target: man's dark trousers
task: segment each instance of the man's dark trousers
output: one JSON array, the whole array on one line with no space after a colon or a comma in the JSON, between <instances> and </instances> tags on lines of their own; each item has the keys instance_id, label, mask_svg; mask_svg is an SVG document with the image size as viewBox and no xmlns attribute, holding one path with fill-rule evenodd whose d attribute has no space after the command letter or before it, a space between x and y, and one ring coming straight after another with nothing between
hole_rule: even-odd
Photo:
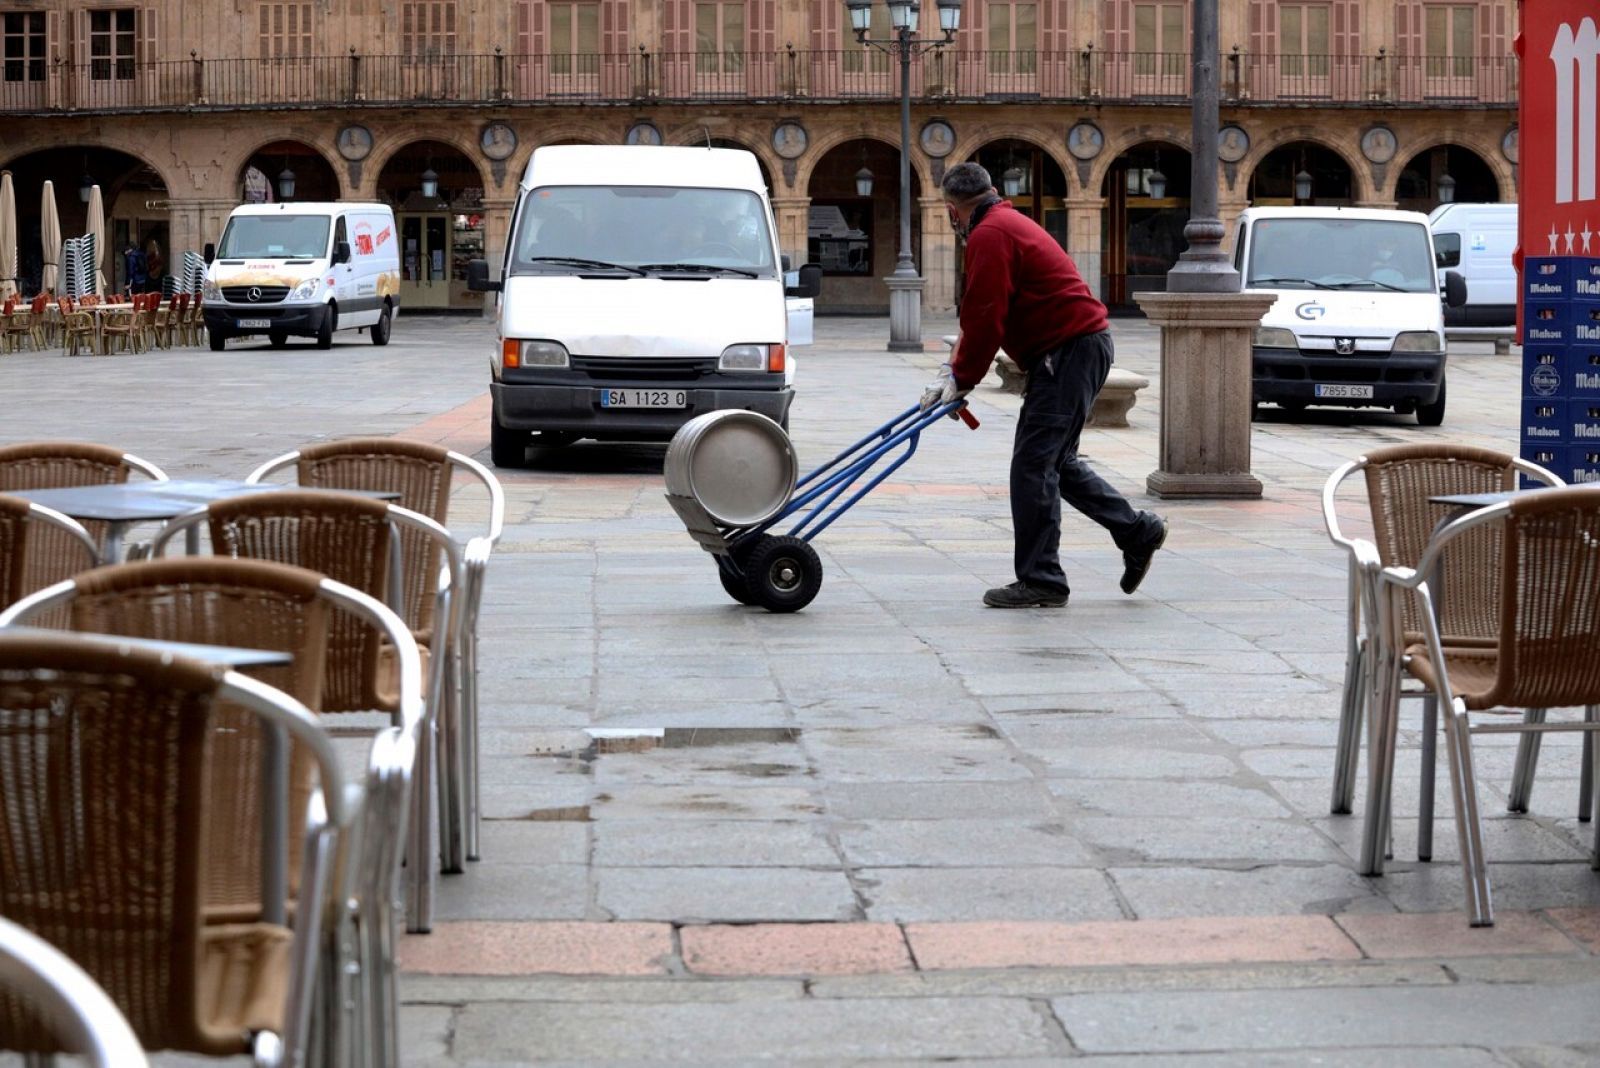
<instances>
[{"instance_id":1,"label":"man's dark trousers","mask_svg":"<svg viewBox=\"0 0 1600 1068\"><path fill-rule=\"evenodd\" d=\"M1029 371L1023 406L1017 425L1011 469L1010 495L1015 537L1015 570L1018 579L1033 588L1068 593L1069 587L1058 557L1062 499L1109 531L1120 549L1136 548L1159 531L1159 519L1136 511L1127 500L1077 457L1081 433L1095 399L1109 374L1114 354L1108 331L1072 338L1037 360Z\"/></svg>"}]
</instances>

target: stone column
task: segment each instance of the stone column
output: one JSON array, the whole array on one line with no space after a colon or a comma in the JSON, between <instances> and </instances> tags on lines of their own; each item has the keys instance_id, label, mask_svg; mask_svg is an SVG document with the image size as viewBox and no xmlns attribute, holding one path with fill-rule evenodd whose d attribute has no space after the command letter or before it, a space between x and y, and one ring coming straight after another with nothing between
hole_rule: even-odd
<instances>
[{"instance_id":1,"label":"stone column","mask_svg":"<svg viewBox=\"0 0 1600 1068\"><path fill-rule=\"evenodd\" d=\"M1066 200L1068 215L1068 254L1076 264L1080 274L1097 297L1104 299L1102 291L1102 255L1104 198L1097 195L1072 197Z\"/></svg>"},{"instance_id":2,"label":"stone column","mask_svg":"<svg viewBox=\"0 0 1600 1068\"><path fill-rule=\"evenodd\" d=\"M781 251L790 257L792 267L796 268L807 262L809 254L809 197L773 197L771 201L778 230L778 238Z\"/></svg>"},{"instance_id":3,"label":"stone column","mask_svg":"<svg viewBox=\"0 0 1600 1068\"><path fill-rule=\"evenodd\" d=\"M168 243L169 269L176 270L181 268L181 260L176 258L184 251L202 252L206 242L214 243L219 240L229 214L238 203L236 198L228 197L183 198L173 197L169 200L169 232Z\"/></svg>"},{"instance_id":4,"label":"stone column","mask_svg":"<svg viewBox=\"0 0 1600 1068\"><path fill-rule=\"evenodd\" d=\"M499 279L502 275L512 212L515 202L514 198L495 198L485 197L481 202L484 230L484 256L487 262L490 280ZM498 303L491 294L485 294L482 310L483 318L491 320L496 319Z\"/></svg>"},{"instance_id":5,"label":"stone column","mask_svg":"<svg viewBox=\"0 0 1600 1068\"><path fill-rule=\"evenodd\" d=\"M942 197L919 197L922 268L925 284L923 295L924 305L930 310L950 310L956 306L957 258L960 254Z\"/></svg>"},{"instance_id":6,"label":"stone column","mask_svg":"<svg viewBox=\"0 0 1600 1068\"><path fill-rule=\"evenodd\" d=\"M1275 294L1256 292L1216 293L1149 292L1134 296L1146 316L1161 329L1161 413L1159 469L1147 477L1147 490L1156 497L1259 498L1263 484L1251 473L1252 338L1261 318L1278 298Z\"/></svg>"}]
</instances>

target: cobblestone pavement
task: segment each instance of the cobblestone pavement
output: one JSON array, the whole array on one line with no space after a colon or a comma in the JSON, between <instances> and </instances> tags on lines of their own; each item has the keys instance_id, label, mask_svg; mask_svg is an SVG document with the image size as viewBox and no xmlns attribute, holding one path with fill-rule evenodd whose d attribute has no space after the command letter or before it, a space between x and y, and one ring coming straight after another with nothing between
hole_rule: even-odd
<instances>
[{"instance_id":1,"label":"cobblestone pavement","mask_svg":"<svg viewBox=\"0 0 1600 1068\"><path fill-rule=\"evenodd\" d=\"M580 445L504 477L510 509L483 616L484 859L443 882L436 932L404 941L408 1064L971 1060L1021 1065L1089 1055L1106 1064L1586 1064L1600 1053L1600 878L1585 862L1586 825L1576 823L1577 745L1548 738L1530 818L1503 813L1513 747L1482 739L1479 766L1499 926L1467 929L1445 790L1434 863L1413 861L1419 753L1413 709L1398 763L1396 858L1382 880L1355 874L1359 819L1326 813L1343 654L1344 569L1322 530L1317 493L1334 465L1373 445L1443 437L1515 451L1517 359L1469 345L1451 356L1451 410L1439 431L1387 414L1326 413L1256 424L1255 469L1267 486L1263 501L1162 503L1172 534L1137 596L1117 591L1120 558L1099 528L1069 514L1062 543L1073 594L1067 610L1003 613L980 607L983 589L1011 580L1006 465L1018 399L986 384L972 399L983 428L935 427L912 462L817 541L827 573L815 604L791 617L734 606L662 497L660 447ZM486 325L473 320L402 319L390 348L236 348L74 360L29 354L1 358L3 441L73 435L115 443L181 474L238 475L274 453L323 436L395 432L487 456ZM802 359L792 435L808 468L911 402L941 359L948 320L929 321L926 354L884 353L886 320L823 320ZM1157 335L1142 322L1116 321L1119 365L1153 376L1126 429L1087 431L1083 452L1143 507L1143 478L1156 465ZM463 486L461 516L482 515Z\"/></svg>"}]
</instances>

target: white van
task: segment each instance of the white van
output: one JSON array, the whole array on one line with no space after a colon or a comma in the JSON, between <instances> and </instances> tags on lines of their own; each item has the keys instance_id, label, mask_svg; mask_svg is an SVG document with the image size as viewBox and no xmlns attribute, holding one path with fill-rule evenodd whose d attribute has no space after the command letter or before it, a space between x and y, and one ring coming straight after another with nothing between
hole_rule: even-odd
<instances>
[{"instance_id":1,"label":"white van","mask_svg":"<svg viewBox=\"0 0 1600 1068\"><path fill-rule=\"evenodd\" d=\"M1311 405L1388 407L1402 414L1415 412L1421 425L1436 426L1442 421L1446 405L1445 352L1441 299L1427 217L1415 212L1333 207L1283 207L1245 209L1238 221L1233 251L1244 289L1276 292L1279 297L1257 330L1252 351L1254 402L1272 402L1294 412ZM1466 284L1457 272L1445 273L1447 301L1457 307L1466 300Z\"/></svg>"},{"instance_id":2,"label":"white van","mask_svg":"<svg viewBox=\"0 0 1600 1068\"><path fill-rule=\"evenodd\" d=\"M387 345L400 302L398 236L391 208L379 203L295 202L239 206L231 213L219 244L205 246L206 271L203 312L212 351L222 351L227 338L266 334L274 348L284 346L289 336L314 337L319 348L330 349L334 331L366 329L374 345Z\"/></svg>"},{"instance_id":3,"label":"white van","mask_svg":"<svg viewBox=\"0 0 1600 1068\"><path fill-rule=\"evenodd\" d=\"M1450 203L1435 208L1429 215L1441 283L1445 269L1457 269L1467 282L1469 298L1464 306L1445 310L1445 327L1515 328L1518 278L1511 258L1518 241L1518 216L1516 203Z\"/></svg>"},{"instance_id":4,"label":"white van","mask_svg":"<svg viewBox=\"0 0 1600 1068\"><path fill-rule=\"evenodd\" d=\"M469 287L498 293L499 342L491 356L491 455L497 467L522 466L529 445L561 446L580 438L666 440L688 419L718 409L752 409L786 426L796 372L785 296L814 297L820 286L820 267L803 267L790 288L760 167L751 152L727 149L630 146L551 146L535 150L519 187L500 280L490 281L485 260L468 265Z\"/></svg>"}]
</instances>

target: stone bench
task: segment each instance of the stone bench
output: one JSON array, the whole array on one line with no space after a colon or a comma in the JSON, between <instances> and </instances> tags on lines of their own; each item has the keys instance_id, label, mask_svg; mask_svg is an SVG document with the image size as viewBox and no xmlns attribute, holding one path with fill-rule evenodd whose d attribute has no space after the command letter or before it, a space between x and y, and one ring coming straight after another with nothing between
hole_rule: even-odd
<instances>
[{"instance_id":1,"label":"stone bench","mask_svg":"<svg viewBox=\"0 0 1600 1068\"><path fill-rule=\"evenodd\" d=\"M1129 426L1128 413L1136 403L1138 391L1149 386L1149 378L1137 373L1113 367L1095 402L1087 422L1088 426L1106 428L1124 428ZM1003 350L997 354L994 367L1004 391L1020 395L1025 388L1026 374ZM942 339L953 352L957 340L957 335L945 335Z\"/></svg>"}]
</instances>

